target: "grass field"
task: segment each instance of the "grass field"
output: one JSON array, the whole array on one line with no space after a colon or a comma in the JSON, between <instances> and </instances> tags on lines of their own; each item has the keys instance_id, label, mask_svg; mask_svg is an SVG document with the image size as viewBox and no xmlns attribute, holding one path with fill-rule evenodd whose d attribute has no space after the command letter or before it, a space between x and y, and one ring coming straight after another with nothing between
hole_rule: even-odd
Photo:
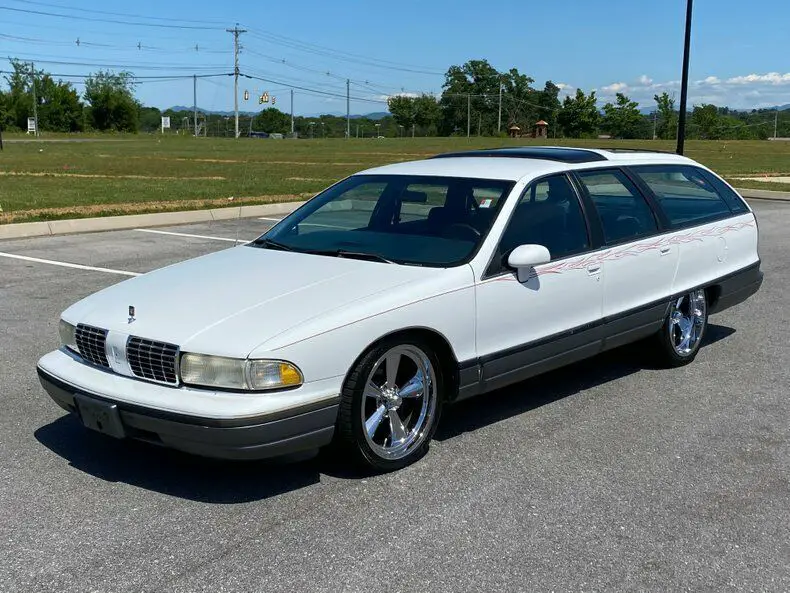
<instances>
[{"instance_id":1,"label":"grass field","mask_svg":"<svg viewBox=\"0 0 790 593\"><path fill-rule=\"evenodd\" d=\"M219 139L147 135L143 136L85 138L83 142L59 138L49 142L12 138L0 155L0 223L132 213L205 208L226 205L267 203L305 198L339 179L361 169L387 163L416 159L449 150L523 144L531 141L482 138L459 138L283 140ZM790 142L744 141L689 141L685 153L727 177L760 174L790 174ZM562 142L582 146L619 146L673 151L674 142L652 141L574 141ZM790 191L790 185L737 180L736 185Z\"/></svg>"}]
</instances>

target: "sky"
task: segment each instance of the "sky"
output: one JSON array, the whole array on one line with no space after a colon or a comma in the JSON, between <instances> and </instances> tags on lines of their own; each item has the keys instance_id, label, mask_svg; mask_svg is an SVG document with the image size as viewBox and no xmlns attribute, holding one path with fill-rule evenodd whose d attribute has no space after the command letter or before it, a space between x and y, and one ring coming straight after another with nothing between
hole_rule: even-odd
<instances>
[{"instance_id":1,"label":"sky","mask_svg":"<svg viewBox=\"0 0 790 593\"><path fill-rule=\"evenodd\" d=\"M291 0L287 2L208 2L204 0L139 0L134 3L107 0L0 0L0 70L9 70L5 57L18 57L74 83L80 92L82 77L101 68L132 71L138 80L137 96L144 104L162 108L193 104L193 75L197 75L197 104L201 109L230 110L233 105L233 35L225 30L240 24L240 72L256 78L239 78L240 110L256 111L262 107L258 99L265 91L281 110L290 111L290 91L293 87L295 114L345 113L346 78L350 80L351 113L359 114L386 110L386 97L400 93L440 93L447 67L473 59L487 59L499 71L514 67L535 79L539 88L548 79L560 85L564 93L595 90L602 104L622 91L645 108L653 107L653 95L665 91L679 96L686 0L500 0L491 4L477 0L401 0L396 3L364 0ZM711 103L738 108L768 107L790 103L790 3L786 0L695 0L690 75L689 104Z\"/></svg>"}]
</instances>

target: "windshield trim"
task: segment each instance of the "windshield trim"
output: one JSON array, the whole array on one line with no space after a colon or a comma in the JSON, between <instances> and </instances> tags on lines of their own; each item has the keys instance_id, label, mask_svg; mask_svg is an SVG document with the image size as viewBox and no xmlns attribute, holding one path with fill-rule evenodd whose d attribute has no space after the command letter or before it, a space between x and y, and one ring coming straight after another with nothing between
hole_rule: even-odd
<instances>
[{"instance_id":1,"label":"windshield trim","mask_svg":"<svg viewBox=\"0 0 790 593\"><path fill-rule=\"evenodd\" d=\"M454 181L465 179L483 184L488 183L503 184L503 194L493 209L495 213L492 220L468 255L461 259L447 264L417 261L395 258L387 258L393 265L416 266L429 268L446 269L453 268L469 264L477 255L484 245L500 216L505 204L513 194L514 189L518 186L518 182L511 179L505 179L482 177L461 177L425 174L371 173L357 173L339 180L326 188L305 202L247 245L251 247L266 248L263 244L270 234L276 233L280 227L288 225L292 219L296 218L329 191L341 184L351 179L359 179L361 184L367 181L374 181L386 178L401 177L415 179L425 179L427 183L441 181ZM325 253L318 253L293 247L291 252L309 255L328 255ZM374 255L384 257L379 254L370 254Z\"/></svg>"}]
</instances>

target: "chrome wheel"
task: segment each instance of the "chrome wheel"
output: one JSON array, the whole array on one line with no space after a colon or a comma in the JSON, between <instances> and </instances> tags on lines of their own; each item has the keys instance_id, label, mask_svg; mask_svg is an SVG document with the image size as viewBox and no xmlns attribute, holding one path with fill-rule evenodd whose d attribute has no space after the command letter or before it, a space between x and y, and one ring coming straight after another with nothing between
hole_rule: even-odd
<instances>
[{"instance_id":1,"label":"chrome wheel","mask_svg":"<svg viewBox=\"0 0 790 593\"><path fill-rule=\"evenodd\" d=\"M425 352L413 345L399 345L390 349L375 362L365 384L361 409L363 429L367 443L376 455L383 459L398 460L408 455L423 443L435 419L437 399L437 382L434 368Z\"/></svg>"},{"instance_id":2,"label":"chrome wheel","mask_svg":"<svg viewBox=\"0 0 790 593\"><path fill-rule=\"evenodd\" d=\"M699 346L705 326L707 315L707 304L704 290L698 290L680 297L672 303L668 319L667 327L670 343L677 354L684 357L694 354Z\"/></svg>"}]
</instances>

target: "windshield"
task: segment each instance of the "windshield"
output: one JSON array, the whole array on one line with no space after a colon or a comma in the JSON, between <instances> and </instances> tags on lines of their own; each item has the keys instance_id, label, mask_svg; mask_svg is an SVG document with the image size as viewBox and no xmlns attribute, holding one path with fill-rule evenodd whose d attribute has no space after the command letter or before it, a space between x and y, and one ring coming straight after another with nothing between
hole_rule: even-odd
<instances>
[{"instance_id":1,"label":"windshield","mask_svg":"<svg viewBox=\"0 0 790 593\"><path fill-rule=\"evenodd\" d=\"M472 257L490 228L501 206L516 182L510 181L424 176L386 175L357 175L349 178L324 191L251 244L257 247L406 264L445 267L462 264Z\"/></svg>"}]
</instances>

